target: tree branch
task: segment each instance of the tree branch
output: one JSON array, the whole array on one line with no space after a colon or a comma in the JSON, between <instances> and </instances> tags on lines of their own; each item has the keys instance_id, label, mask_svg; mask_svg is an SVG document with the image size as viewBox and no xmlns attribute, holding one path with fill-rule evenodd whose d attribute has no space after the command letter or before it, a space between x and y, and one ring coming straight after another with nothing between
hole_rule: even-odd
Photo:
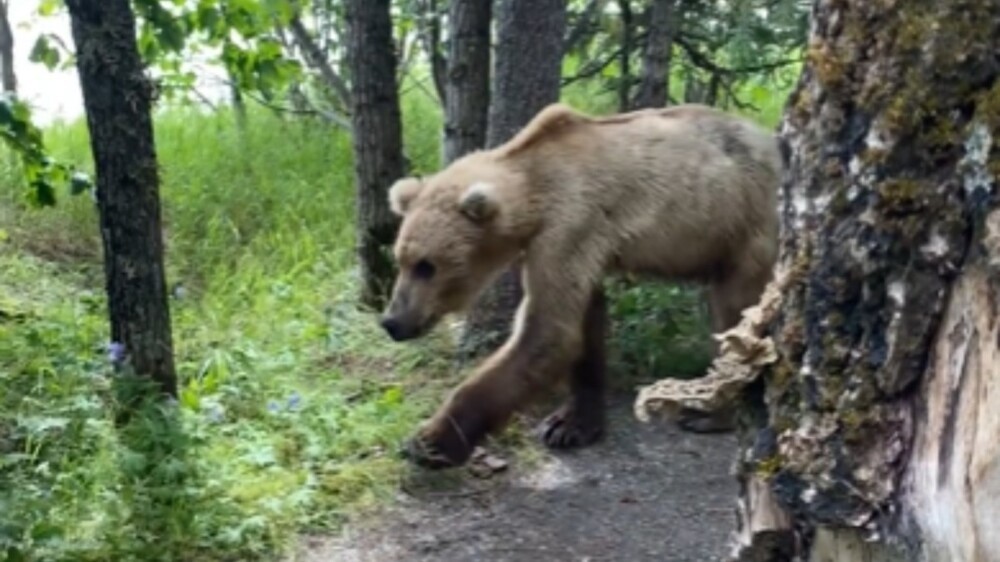
<instances>
[{"instance_id":1,"label":"tree branch","mask_svg":"<svg viewBox=\"0 0 1000 562\"><path fill-rule=\"evenodd\" d=\"M616 61L624 50L621 46L608 54L604 59L597 62L591 61L586 64L576 75L563 78L560 84L564 87L583 79L590 78L602 72L614 62Z\"/></svg>"},{"instance_id":2,"label":"tree branch","mask_svg":"<svg viewBox=\"0 0 1000 562\"><path fill-rule=\"evenodd\" d=\"M260 105L272 110L290 114L301 115L313 115L318 116L330 123L338 126L350 133L354 131L349 119L343 116L331 111L321 109L310 103L312 108L308 110L286 107L268 101L259 97L255 94L250 92L244 92L244 95ZM309 99L304 99L307 104Z\"/></svg>"},{"instance_id":3,"label":"tree branch","mask_svg":"<svg viewBox=\"0 0 1000 562\"><path fill-rule=\"evenodd\" d=\"M445 106L446 94L447 61L441 51L441 37L440 14L438 8L437 0L427 0L418 3L418 27L420 37L430 60L433 79L436 92L442 106ZM430 14L430 24L426 25L424 21Z\"/></svg>"},{"instance_id":4,"label":"tree branch","mask_svg":"<svg viewBox=\"0 0 1000 562\"><path fill-rule=\"evenodd\" d=\"M721 66L712 61L708 56L702 53L688 41L686 34L679 34L674 42L682 47L694 65L708 72L722 76L742 75L775 70L801 61L801 58L783 59L762 64L736 68L729 68Z\"/></svg>"},{"instance_id":5,"label":"tree branch","mask_svg":"<svg viewBox=\"0 0 1000 562\"><path fill-rule=\"evenodd\" d=\"M597 21L602 10L607 2L607 0L590 0L578 17L575 24L567 35L564 45L564 52L568 53L573 51L588 39L593 36L598 29Z\"/></svg>"},{"instance_id":6,"label":"tree branch","mask_svg":"<svg viewBox=\"0 0 1000 562\"><path fill-rule=\"evenodd\" d=\"M319 72L324 82L339 98L344 107L351 107L351 95L346 83L327 61L320 48L313 39L297 14L289 21L290 29L295 40L302 50L307 63Z\"/></svg>"}]
</instances>

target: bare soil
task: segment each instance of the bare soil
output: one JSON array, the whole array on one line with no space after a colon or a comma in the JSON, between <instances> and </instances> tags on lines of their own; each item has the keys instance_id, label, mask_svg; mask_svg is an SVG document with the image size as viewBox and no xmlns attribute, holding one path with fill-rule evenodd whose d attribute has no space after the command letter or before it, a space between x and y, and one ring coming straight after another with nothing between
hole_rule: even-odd
<instances>
[{"instance_id":1,"label":"bare soil","mask_svg":"<svg viewBox=\"0 0 1000 562\"><path fill-rule=\"evenodd\" d=\"M530 462L512 460L508 468L485 479L463 469L440 472L414 471L394 504L349 525L341 537L303 537L294 560L301 562L478 561L588 562L609 561L709 562L725 560L735 520L736 483L729 471L737 449L733 435L701 435L684 432L667 423L641 424L631 412L631 395L612 399L608 435L597 445L571 452L540 452L541 459Z\"/></svg>"}]
</instances>

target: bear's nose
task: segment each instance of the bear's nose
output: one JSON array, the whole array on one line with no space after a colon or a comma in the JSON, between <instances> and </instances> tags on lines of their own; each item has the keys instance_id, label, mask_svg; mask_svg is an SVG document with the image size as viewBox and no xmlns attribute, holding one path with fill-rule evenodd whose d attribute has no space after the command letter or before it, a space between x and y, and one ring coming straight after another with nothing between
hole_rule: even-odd
<instances>
[{"instance_id":1,"label":"bear's nose","mask_svg":"<svg viewBox=\"0 0 1000 562\"><path fill-rule=\"evenodd\" d=\"M382 327L394 341L400 341L401 337L401 325L399 321L391 317L383 317L380 323Z\"/></svg>"}]
</instances>

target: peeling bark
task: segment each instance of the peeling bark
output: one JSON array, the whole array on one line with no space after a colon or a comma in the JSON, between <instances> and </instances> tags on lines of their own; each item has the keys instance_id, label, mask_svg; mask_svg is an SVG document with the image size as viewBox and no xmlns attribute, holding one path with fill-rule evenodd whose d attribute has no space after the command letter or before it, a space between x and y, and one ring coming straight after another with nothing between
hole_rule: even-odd
<instances>
[{"instance_id":1,"label":"peeling bark","mask_svg":"<svg viewBox=\"0 0 1000 562\"><path fill-rule=\"evenodd\" d=\"M814 4L807 63L786 109L780 135L790 164L781 191L782 229L780 269L802 271L801 279L784 291L781 309L766 332L775 344L776 360L756 369L757 396L745 397L744 448L738 471L742 483L763 479L790 520L800 557L817 561L838 560L994 562L1000 559L995 531L1000 477L1000 448L997 444L1000 373L997 326L1000 252L996 184L1000 169L1000 151L992 135L1000 128L1000 55L994 39L1000 34L1000 2L819 0ZM744 521L754 521L753 505L745 501ZM751 528L748 546L758 539Z\"/></svg>"},{"instance_id":2,"label":"peeling bark","mask_svg":"<svg viewBox=\"0 0 1000 562\"><path fill-rule=\"evenodd\" d=\"M1000 518L1000 354L1000 218L999 210L989 218L987 239L993 264L969 267L952 289L944 319L933 349L931 361L921 388L912 456L906 473L904 503L911 508L913 520L922 532L925 553L930 560L958 562L1000 562L1000 535L997 531Z\"/></svg>"}]
</instances>

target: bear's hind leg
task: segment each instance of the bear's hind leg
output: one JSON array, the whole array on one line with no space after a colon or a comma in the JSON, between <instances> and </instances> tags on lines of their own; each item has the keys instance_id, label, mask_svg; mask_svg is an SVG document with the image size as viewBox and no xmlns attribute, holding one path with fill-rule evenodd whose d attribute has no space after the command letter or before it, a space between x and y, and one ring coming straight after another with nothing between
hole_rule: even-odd
<instances>
[{"instance_id":1,"label":"bear's hind leg","mask_svg":"<svg viewBox=\"0 0 1000 562\"><path fill-rule=\"evenodd\" d=\"M573 364L570 381L571 395L565 403L542 422L540 429L541 439L549 448L570 448L588 446L603 437L605 425L606 332L608 323L606 298L602 289L597 288L591 298L583 326L583 351Z\"/></svg>"},{"instance_id":2,"label":"bear's hind leg","mask_svg":"<svg viewBox=\"0 0 1000 562\"><path fill-rule=\"evenodd\" d=\"M708 292L708 297L711 319L711 329L714 334L720 334L736 326L741 320L743 310L757 303L770 276L770 270L753 266L745 266L732 275L710 286ZM685 430L696 433L707 433L728 432L734 430L736 425L735 412L727 410L708 413L691 410L681 410L677 424ZM713 357L719 353L719 343L713 339L712 345Z\"/></svg>"}]
</instances>

